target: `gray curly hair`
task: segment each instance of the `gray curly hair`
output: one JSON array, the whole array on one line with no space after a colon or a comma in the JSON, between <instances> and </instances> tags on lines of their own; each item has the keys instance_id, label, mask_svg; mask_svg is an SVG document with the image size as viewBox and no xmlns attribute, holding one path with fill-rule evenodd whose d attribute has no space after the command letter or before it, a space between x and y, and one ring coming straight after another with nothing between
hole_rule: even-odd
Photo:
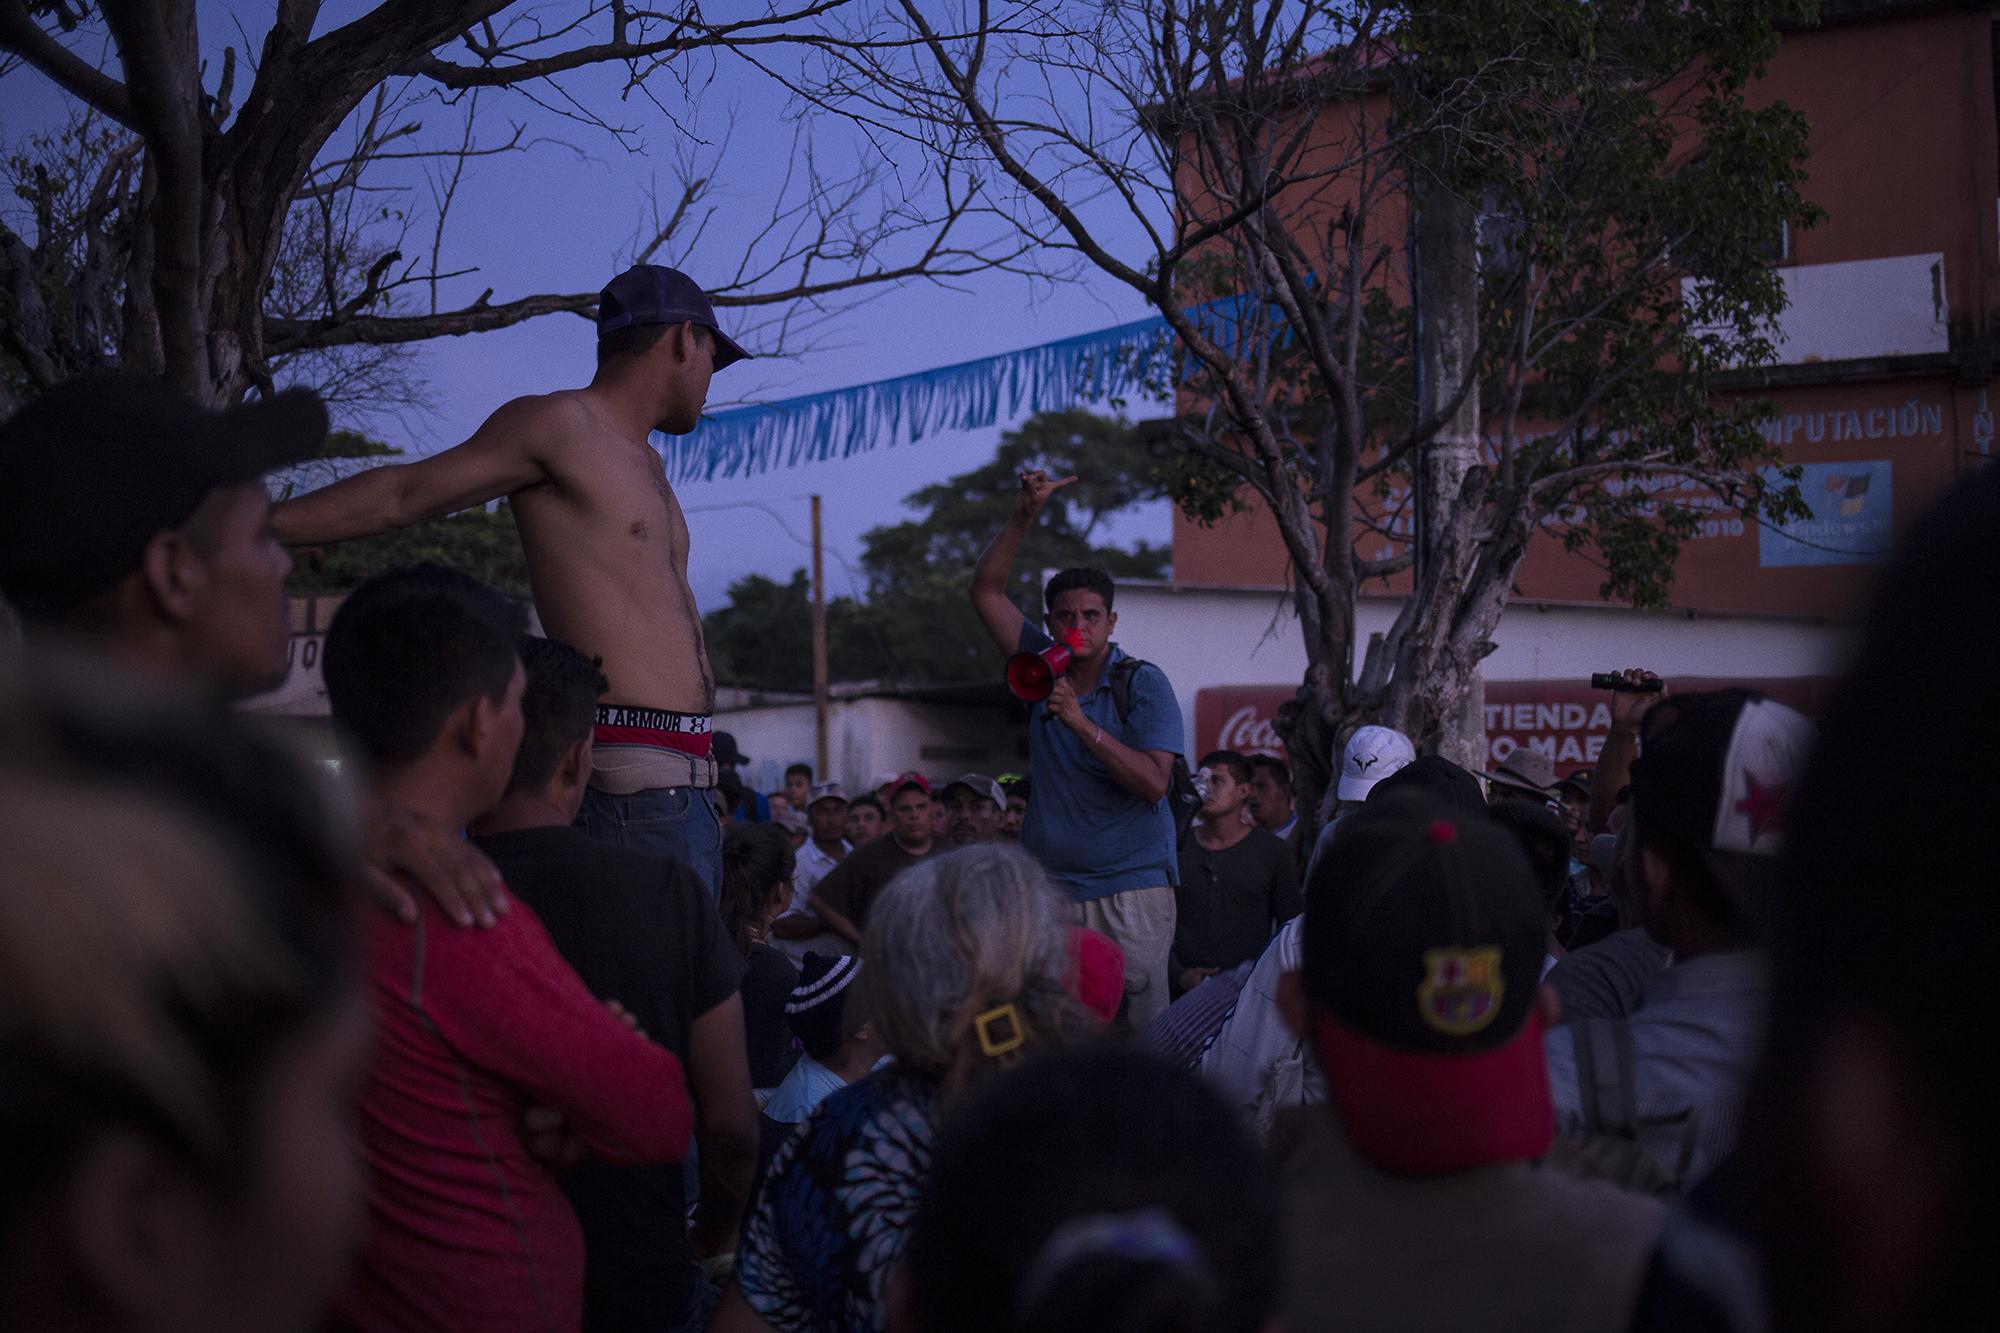
<instances>
[{"instance_id":1,"label":"gray curly hair","mask_svg":"<svg viewBox=\"0 0 2000 1333\"><path fill-rule=\"evenodd\" d=\"M1066 984L1071 968L1063 899L1031 857L1012 847L983 843L922 861L897 875L870 911L862 950L869 963L856 979L857 993L896 1060L915 1071L939 1079L948 1095L956 1094L993 1062L982 1053L975 1029L976 1018L995 1007L1013 1004L1027 1048L1065 1043L1085 1030L1085 1017Z\"/></svg>"}]
</instances>

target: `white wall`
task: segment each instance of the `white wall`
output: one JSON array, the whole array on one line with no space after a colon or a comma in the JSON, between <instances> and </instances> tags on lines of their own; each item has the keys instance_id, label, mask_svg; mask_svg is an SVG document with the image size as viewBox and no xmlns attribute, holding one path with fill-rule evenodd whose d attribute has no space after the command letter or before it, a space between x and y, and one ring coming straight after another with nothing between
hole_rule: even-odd
<instances>
[{"instance_id":1,"label":"white wall","mask_svg":"<svg viewBox=\"0 0 2000 1333\"><path fill-rule=\"evenodd\" d=\"M1942 253L1927 253L1831 263L1785 266L1776 270L1786 290L1786 308L1777 319L1773 340L1777 363L1790 364L1892 356L1945 353L1949 348L1948 321ZM1696 279L1682 279L1683 295L1692 292Z\"/></svg>"},{"instance_id":2,"label":"white wall","mask_svg":"<svg viewBox=\"0 0 2000 1333\"><path fill-rule=\"evenodd\" d=\"M1842 667L1851 631L1849 626L1795 619L1632 611L1624 608L1516 602L1508 606L1495 633L1496 650L1483 665L1486 680L1586 679L1592 672L1642 666L1666 675L1785 677L1836 674ZM1270 590L1119 583L1116 640L1126 652L1159 664L1175 687L1189 737L1192 733L1196 691L1219 685L1295 684L1303 678L1307 660L1289 595ZM1357 641L1390 628L1401 602L1393 598L1366 598L1357 609Z\"/></svg>"},{"instance_id":3,"label":"white wall","mask_svg":"<svg viewBox=\"0 0 2000 1333\"><path fill-rule=\"evenodd\" d=\"M990 775L1026 769L1018 732L1005 709L930 703L902 699L869 697L833 700L829 709L829 758L832 774L852 795L869 788L878 775L914 767L932 778L947 780L969 771ZM752 761L746 776L763 791L778 788L785 764L798 761L812 763L815 749L814 710L811 704L756 705L717 713L717 728L729 732Z\"/></svg>"}]
</instances>

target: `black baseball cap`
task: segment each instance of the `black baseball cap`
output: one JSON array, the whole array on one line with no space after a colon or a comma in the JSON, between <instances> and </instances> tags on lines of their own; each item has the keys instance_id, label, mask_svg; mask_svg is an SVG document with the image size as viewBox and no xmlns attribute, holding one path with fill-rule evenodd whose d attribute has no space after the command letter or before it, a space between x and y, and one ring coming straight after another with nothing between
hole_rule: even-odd
<instances>
[{"instance_id":1,"label":"black baseball cap","mask_svg":"<svg viewBox=\"0 0 2000 1333\"><path fill-rule=\"evenodd\" d=\"M1375 783L1368 794L1368 801L1406 798L1415 793L1463 816L1479 817L1484 815L1487 802L1478 780L1472 773L1440 755L1431 754L1421 756Z\"/></svg>"},{"instance_id":2,"label":"black baseball cap","mask_svg":"<svg viewBox=\"0 0 2000 1333\"><path fill-rule=\"evenodd\" d=\"M31 402L0 427L0 470L8 480L0 489L0 591L31 620L59 617L105 592L137 568L152 537L184 525L211 491L249 481L319 455L329 430L328 413L316 393L299 388L218 411L201 406L162 379L114 371L73 379Z\"/></svg>"},{"instance_id":3,"label":"black baseball cap","mask_svg":"<svg viewBox=\"0 0 2000 1333\"><path fill-rule=\"evenodd\" d=\"M633 325L693 323L708 328L715 338L714 369L719 370L751 355L719 329L709 297L693 280L677 270L655 265L637 265L616 276L600 293L597 321L599 337Z\"/></svg>"},{"instance_id":4,"label":"black baseball cap","mask_svg":"<svg viewBox=\"0 0 2000 1333\"><path fill-rule=\"evenodd\" d=\"M1310 882L1302 932L1304 982L1315 1009L1313 1034L1333 1103L1356 1148L1383 1168L1408 1175L1442 1174L1500 1161L1538 1158L1551 1140L1553 1117L1536 1002L1545 950L1548 911L1520 847L1505 830L1417 793L1378 800L1383 780L1364 807L1341 821Z\"/></svg>"}]
</instances>

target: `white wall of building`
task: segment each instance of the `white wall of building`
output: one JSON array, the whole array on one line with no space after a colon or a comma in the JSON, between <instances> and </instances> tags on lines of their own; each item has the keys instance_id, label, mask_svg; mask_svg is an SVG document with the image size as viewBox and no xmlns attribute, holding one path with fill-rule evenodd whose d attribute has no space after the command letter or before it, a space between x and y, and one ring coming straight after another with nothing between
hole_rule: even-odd
<instances>
[{"instance_id":1,"label":"white wall of building","mask_svg":"<svg viewBox=\"0 0 2000 1333\"><path fill-rule=\"evenodd\" d=\"M1808 677L1836 674L1843 668L1852 630L1848 625L1807 619L1640 611L1604 606L1516 602L1507 606L1495 634L1496 651L1482 664L1487 681L1586 679L1592 672L1642 666L1666 676ZM1126 652L1159 664L1175 687L1188 735L1193 736L1195 694L1202 688L1224 685L1295 684L1303 678L1307 659L1290 596L1273 590L1120 582L1116 604L1119 620L1114 638ZM1364 598L1357 611L1358 642L1389 628L1401 604L1398 598Z\"/></svg>"},{"instance_id":2,"label":"white wall of building","mask_svg":"<svg viewBox=\"0 0 2000 1333\"><path fill-rule=\"evenodd\" d=\"M1786 304L1773 329L1772 342L1777 364L1800 365L1809 362L1943 353L1949 350L1949 314L1945 298L1944 255L1935 252L1829 263L1792 265L1776 269L1785 288ZM1692 293L1698 279L1682 279L1684 297Z\"/></svg>"},{"instance_id":3,"label":"white wall of building","mask_svg":"<svg viewBox=\"0 0 2000 1333\"><path fill-rule=\"evenodd\" d=\"M913 767L935 779L948 779L970 771L996 775L1026 769L1016 732L1005 709L924 702L888 697L864 697L832 700L829 709L829 759L832 776L852 794L868 789L879 774ZM764 791L779 787L784 766L795 761L814 762L816 720L812 704L750 705L717 713L717 727L730 733L751 761L745 777Z\"/></svg>"}]
</instances>

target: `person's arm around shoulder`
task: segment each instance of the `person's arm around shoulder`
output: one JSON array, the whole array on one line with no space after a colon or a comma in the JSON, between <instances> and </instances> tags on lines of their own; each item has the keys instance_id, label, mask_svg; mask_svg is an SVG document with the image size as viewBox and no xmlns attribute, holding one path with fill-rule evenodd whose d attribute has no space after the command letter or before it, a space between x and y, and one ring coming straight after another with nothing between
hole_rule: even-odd
<instances>
[{"instance_id":1,"label":"person's arm around shoulder","mask_svg":"<svg viewBox=\"0 0 2000 1333\"><path fill-rule=\"evenodd\" d=\"M364 880L376 905L407 925L417 921L417 904L408 884L423 890L458 926L482 925L491 928L509 908L504 885L496 868L474 844L459 833L410 811L384 805L373 811Z\"/></svg>"},{"instance_id":2,"label":"person's arm around shoulder","mask_svg":"<svg viewBox=\"0 0 2000 1333\"><path fill-rule=\"evenodd\" d=\"M595 998L560 955L535 914L518 902L490 931L433 930L427 942L423 989L425 1013L464 1058L524 1089L533 1102L553 1108L596 1155L614 1162L678 1162L685 1157L695 1121L680 1060L644 1036L607 1006L618 997Z\"/></svg>"},{"instance_id":3,"label":"person's arm around shoulder","mask_svg":"<svg viewBox=\"0 0 2000 1333\"><path fill-rule=\"evenodd\" d=\"M290 546L335 542L403 528L427 518L452 513L508 495L547 479L546 459L555 442L565 434L579 408L564 397L546 396L517 398L495 411L469 439L454 447L416 461L372 468L274 507L272 522L280 540Z\"/></svg>"},{"instance_id":4,"label":"person's arm around shoulder","mask_svg":"<svg viewBox=\"0 0 2000 1333\"><path fill-rule=\"evenodd\" d=\"M1007 596L1006 584L1021 543L1052 494L1077 480L1076 476L1052 481L1042 470L1021 472L1021 487L1013 513L978 561L970 586L971 603L1000 651L1011 654L1018 650L1025 617Z\"/></svg>"}]
</instances>

